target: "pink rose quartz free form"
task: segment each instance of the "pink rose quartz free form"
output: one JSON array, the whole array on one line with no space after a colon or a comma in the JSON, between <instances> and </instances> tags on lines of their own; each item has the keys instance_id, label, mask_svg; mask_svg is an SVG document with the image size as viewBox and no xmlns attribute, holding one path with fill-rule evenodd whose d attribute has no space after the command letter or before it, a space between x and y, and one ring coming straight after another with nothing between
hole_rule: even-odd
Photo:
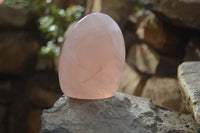
<instances>
[{"instance_id":1,"label":"pink rose quartz free form","mask_svg":"<svg viewBox=\"0 0 200 133\"><path fill-rule=\"evenodd\" d=\"M125 59L125 49L123 36L119 27L113 19L107 15L100 13L94 13L88 15L82 19L74 26L69 34L66 39L61 53L59 64L59 79L61 88L65 95L73 98L84 99L100 99L112 97L115 93L119 86L123 72L123 70Z\"/></svg>"}]
</instances>

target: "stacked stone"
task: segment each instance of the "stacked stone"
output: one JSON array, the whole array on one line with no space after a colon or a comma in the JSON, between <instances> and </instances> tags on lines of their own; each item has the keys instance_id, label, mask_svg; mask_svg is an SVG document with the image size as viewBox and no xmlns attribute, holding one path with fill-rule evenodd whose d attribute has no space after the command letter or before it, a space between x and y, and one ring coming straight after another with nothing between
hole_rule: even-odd
<instances>
[{"instance_id":1,"label":"stacked stone","mask_svg":"<svg viewBox=\"0 0 200 133\"><path fill-rule=\"evenodd\" d=\"M185 61L200 61L200 42L199 38L200 34L200 14L199 10L200 4L198 0L190 1L178 1L162 0L162 2L154 0L146 0L141 3L145 8L141 14L141 10L133 14L129 18L129 20L132 24L134 28L133 32L137 32L138 38L142 41L138 42L132 42L132 44L129 44L129 48L127 52L127 64L125 67L125 71L119 91L134 95L140 96L152 99L153 102L159 105L167 108L173 110L184 113L188 113L182 99L177 79L177 69L180 64ZM136 38L133 35L132 38Z\"/></svg>"},{"instance_id":2,"label":"stacked stone","mask_svg":"<svg viewBox=\"0 0 200 133\"><path fill-rule=\"evenodd\" d=\"M11 6L0 4L0 133L35 133L39 132L40 122L40 116L43 109L48 108L62 95L59 89L57 74L54 69L53 63L52 59L50 62L42 58L38 58L38 53L40 46L40 42L38 38L40 33L35 29L39 29L37 23L38 17L31 9L18 6ZM48 66L48 70L47 68L43 66Z\"/></svg>"}]
</instances>

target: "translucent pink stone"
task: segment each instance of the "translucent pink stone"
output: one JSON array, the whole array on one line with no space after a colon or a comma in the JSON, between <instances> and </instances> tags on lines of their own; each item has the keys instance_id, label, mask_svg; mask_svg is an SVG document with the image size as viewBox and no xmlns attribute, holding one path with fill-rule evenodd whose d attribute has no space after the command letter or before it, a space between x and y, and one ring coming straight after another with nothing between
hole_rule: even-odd
<instances>
[{"instance_id":1,"label":"translucent pink stone","mask_svg":"<svg viewBox=\"0 0 200 133\"><path fill-rule=\"evenodd\" d=\"M119 86L122 76L125 59L125 49L123 36L121 32L119 27L113 19L107 15L100 13L94 13L88 15L82 19L74 26L69 34L65 40L63 48L61 54L59 64L59 79L61 88L64 93L68 96L73 98L84 99L99 99L108 98L114 95Z\"/></svg>"}]
</instances>

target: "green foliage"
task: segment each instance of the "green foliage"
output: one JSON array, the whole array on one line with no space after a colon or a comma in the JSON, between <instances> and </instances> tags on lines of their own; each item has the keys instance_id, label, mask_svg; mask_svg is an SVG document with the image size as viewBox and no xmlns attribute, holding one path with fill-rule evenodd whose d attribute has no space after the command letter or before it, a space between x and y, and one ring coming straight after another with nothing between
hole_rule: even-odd
<instances>
[{"instance_id":1,"label":"green foliage","mask_svg":"<svg viewBox=\"0 0 200 133\"><path fill-rule=\"evenodd\" d=\"M134 7L134 9L136 12L142 9L143 8L142 4L138 2Z\"/></svg>"},{"instance_id":2,"label":"green foliage","mask_svg":"<svg viewBox=\"0 0 200 133\"><path fill-rule=\"evenodd\" d=\"M58 56L60 53L60 49L59 45L55 45L52 41L49 41L46 46L43 46L40 51L39 53L40 55L49 56Z\"/></svg>"},{"instance_id":3,"label":"green foliage","mask_svg":"<svg viewBox=\"0 0 200 133\"><path fill-rule=\"evenodd\" d=\"M62 42L63 40L63 36L65 31L69 25L71 23L81 18L83 14L84 8L79 5L75 5L71 6L66 9L62 9L58 8L54 5L47 4L52 1L50 0L45 1L47 2L35 2L31 0L5 0L4 3L9 4L18 4L26 6L31 8L40 16L38 22L39 20L39 31L40 29L43 34L44 32L45 37L48 41L47 40L47 45L42 47L40 52L40 55L45 55L52 56L59 55L59 50L60 50L59 46Z\"/></svg>"},{"instance_id":4,"label":"green foliage","mask_svg":"<svg viewBox=\"0 0 200 133\"><path fill-rule=\"evenodd\" d=\"M57 48L56 46L63 42L63 36L66 29L69 25L71 23L74 21L79 20L82 16L82 14L84 10L84 8L80 6L71 6L66 9L67 10L57 8L57 7L53 5L45 8L43 16L39 18L40 27L39 27L42 32L46 34L46 38L50 40L49 41L48 43L52 45L49 45L45 46L50 48L42 48L42 52L41 53L45 54L46 49L48 49L54 50L55 55L58 55L59 53L56 48ZM50 50L46 50L48 51ZM52 47L49 47L50 46Z\"/></svg>"}]
</instances>

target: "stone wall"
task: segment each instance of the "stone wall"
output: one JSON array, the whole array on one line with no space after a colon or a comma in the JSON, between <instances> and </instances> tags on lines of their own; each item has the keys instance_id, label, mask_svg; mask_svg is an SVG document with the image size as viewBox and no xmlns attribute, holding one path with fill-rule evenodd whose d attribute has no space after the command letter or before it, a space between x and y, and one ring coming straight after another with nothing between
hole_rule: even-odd
<instances>
[{"instance_id":1,"label":"stone wall","mask_svg":"<svg viewBox=\"0 0 200 133\"><path fill-rule=\"evenodd\" d=\"M126 62L124 75L120 86L119 91L133 95L142 96L140 97L150 98L154 103L169 109L184 113L188 113L188 112L182 99L177 79L177 69L180 64L185 61L199 61L200 45L200 29L199 12L196 7L200 7L199 1L192 1L188 2L184 1L176 1L164 0L161 2L154 0L148 0L141 3L145 8L134 13L129 16L129 23L125 26L129 27L129 32L136 33L126 37L126 31L125 34L125 41L128 46L127 53L127 58ZM137 38L137 36L139 41L134 41L133 38Z\"/></svg>"},{"instance_id":2,"label":"stone wall","mask_svg":"<svg viewBox=\"0 0 200 133\"><path fill-rule=\"evenodd\" d=\"M37 23L38 17L34 12L27 8L10 6L1 4L0 7L0 133L38 133L40 126L40 117L42 110L51 107L56 100L62 95L59 88L58 78L54 68L54 58L42 57L38 56L38 52L41 46L40 34Z\"/></svg>"},{"instance_id":3,"label":"stone wall","mask_svg":"<svg viewBox=\"0 0 200 133\"><path fill-rule=\"evenodd\" d=\"M175 1L174 4L169 4L170 0L164 0L160 4L155 0L151 0L143 1L141 10L133 11L128 9L137 6L137 1L131 0L117 1L117 5L111 4L106 0L102 0L103 12L111 15L117 22L120 26L124 35L127 54L125 68L119 91L129 94L150 99L154 104L141 98L132 97L125 95L129 99L138 99L138 105L145 101L145 107L154 111L141 113L139 123L134 123L130 126L142 126L142 122L148 121L149 116L153 125L143 125L142 132L145 126L153 132L152 126L163 122L156 116L161 114L156 110L173 114L170 120L174 120L173 116L183 121L187 118L191 120L193 124L191 125L192 129L187 124L182 127L187 131L197 131L195 123L190 115L184 115L179 113L189 113L182 99L177 79L177 69L180 64L185 61L200 61L200 33L199 29L200 25L198 17L199 13L196 7L199 7L199 3L194 0L186 4L185 1ZM26 8L9 6L5 5L0 5L0 133L35 133L39 132L40 124L40 119L43 109L47 109L53 106L53 104L62 94L59 87L58 78L56 68L59 65L54 61L58 58L42 57L38 56L38 51L42 45L40 33L37 29L37 15L31 10ZM46 132L54 131L55 132L68 132L65 128L46 128ZM99 117L113 117L105 111ZM181 129L180 126L186 123L179 123L174 129ZM66 7L69 3L57 5L63 8ZM177 113L161 108L162 107L179 112ZM125 103L130 106L128 101L125 97ZM103 106L104 105L98 102L98 106ZM173 125L168 124L166 129ZM128 5L127 10L122 9ZM97 111L102 109L97 106ZM49 115L47 110L44 115ZM135 118L130 112L128 114ZM116 124L115 121L109 125ZM188 10L193 11L188 14ZM159 132L159 127L155 129ZM60 0L54 0L55 3ZM152 105L153 109L148 106ZM91 111L95 111L96 107ZM146 120L145 116L148 116Z\"/></svg>"}]
</instances>

